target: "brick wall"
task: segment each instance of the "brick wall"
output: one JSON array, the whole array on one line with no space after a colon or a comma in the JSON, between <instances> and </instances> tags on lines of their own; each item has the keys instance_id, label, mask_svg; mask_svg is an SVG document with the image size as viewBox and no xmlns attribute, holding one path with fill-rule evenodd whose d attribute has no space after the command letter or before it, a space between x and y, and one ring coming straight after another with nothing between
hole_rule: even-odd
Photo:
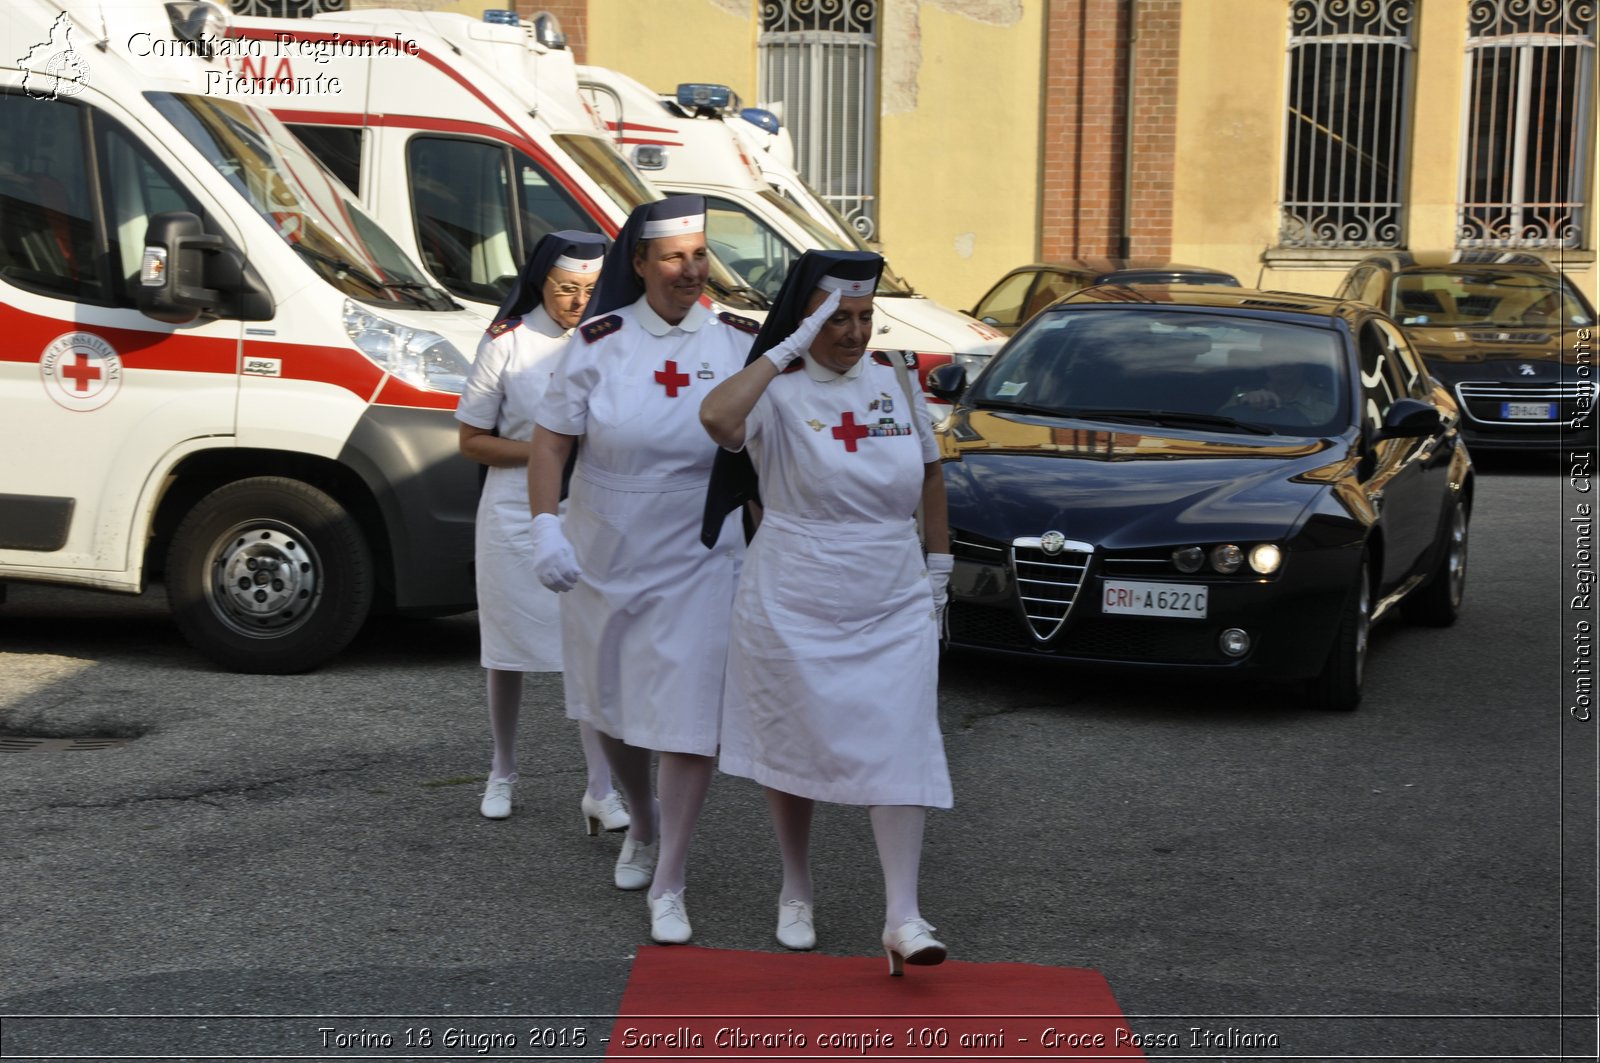
<instances>
[{"instance_id":1,"label":"brick wall","mask_svg":"<svg viewBox=\"0 0 1600 1063\"><path fill-rule=\"evenodd\" d=\"M1181 0L1060 0L1051 0L1047 20L1039 253L1045 260L1113 256L1118 254L1124 213L1123 196L1126 66L1130 8L1137 17L1134 141L1130 253L1139 256L1165 257L1170 253L1173 158L1175 139L1178 32Z\"/></svg>"},{"instance_id":2,"label":"brick wall","mask_svg":"<svg viewBox=\"0 0 1600 1063\"><path fill-rule=\"evenodd\" d=\"M588 0L516 0L516 9L520 17L528 19L541 12L548 12L558 19L568 41L568 48L580 64L586 62L586 39Z\"/></svg>"}]
</instances>

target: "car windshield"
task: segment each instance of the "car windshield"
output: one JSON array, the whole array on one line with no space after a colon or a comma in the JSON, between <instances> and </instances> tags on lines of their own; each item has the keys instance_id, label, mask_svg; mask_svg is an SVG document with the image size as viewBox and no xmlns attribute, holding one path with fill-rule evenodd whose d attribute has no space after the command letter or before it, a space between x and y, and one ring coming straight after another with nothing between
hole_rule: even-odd
<instances>
[{"instance_id":1,"label":"car windshield","mask_svg":"<svg viewBox=\"0 0 1600 1063\"><path fill-rule=\"evenodd\" d=\"M1349 425L1349 398L1341 344L1332 330L1214 314L1071 307L1042 313L994 358L962 401L975 407L1107 422L1247 434L1335 435Z\"/></svg>"},{"instance_id":2,"label":"car windshield","mask_svg":"<svg viewBox=\"0 0 1600 1063\"><path fill-rule=\"evenodd\" d=\"M399 303L430 310L451 310L456 306L445 293L424 280L422 272L359 206L350 192L269 112L231 100L182 94L150 93L147 98L312 268L343 294L368 303Z\"/></svg>"},{"instance_id":3,"label":"car windshield","mask_svg":"<svg viewBox=\"0 0 1600 1063\"><path fill-rule=\"evenodd\" d=\"M1559 276L1526 271L1478 269L1405 273L1395 276L1389 313L1405 326L1553 328L1594 325L1594 315L1572 288Z\"/></svg>"}]
</instances>

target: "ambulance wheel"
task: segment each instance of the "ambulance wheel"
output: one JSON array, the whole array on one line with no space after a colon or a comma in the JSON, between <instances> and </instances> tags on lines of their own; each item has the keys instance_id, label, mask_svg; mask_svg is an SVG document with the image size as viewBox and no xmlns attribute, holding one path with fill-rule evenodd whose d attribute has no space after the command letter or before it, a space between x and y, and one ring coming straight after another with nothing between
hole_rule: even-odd
<instances>
[{"instance_id":1,"label":"ambulance wheel","mask_svg":"<svg viewBox=\"0 0 1600 1063\"><path fill-rule=\"evenodd\" d=\"M373 597L374 575L372 557L357 522L335 499L308 484L282 477L256 477L229 484L204 497L180 522L170 543L165 574L169 603L178 627L196 649L231 670L259 674L288 674L311 670L339 652L353 639L367 617Z\"/></svg>"}]
</instances>

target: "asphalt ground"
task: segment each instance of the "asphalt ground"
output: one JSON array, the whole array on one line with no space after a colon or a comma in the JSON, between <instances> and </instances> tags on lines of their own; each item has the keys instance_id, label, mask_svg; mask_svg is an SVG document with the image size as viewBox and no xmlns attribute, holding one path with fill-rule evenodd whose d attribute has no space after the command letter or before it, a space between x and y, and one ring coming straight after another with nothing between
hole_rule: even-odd
<instances>
[{"instance_id":1,"label":"asphalt ground","mask_svg":"<svg viewBox=\"0 0 1600 1063\"><path fill-rule=\"evenodd\" d=\"M921 904L958 960L1097 968L1155 1058L1593 1058L1595 1042L1595 727L1568 714L1567 480L1532 459L1482 459L1466 608L1455 628L1377 627L1363 705L1352 715L1310 712L1288 691L1082 673L962 653L943 661L940 714L958 803L929 817ZM475 617L374 622L347 654L309 676L257 677L216 672L179 638L157 589L136 599L13 584L0 611L0 734L125 736L127 744L99 751L0 752L0 955L0 1056L7 1058L421 1058L330 1045L325 1038L420 1028L521 1032L522 1059L602 1055L635 950L648 939L644 898L609 885L621 835L585 836L578 807L584 777L575 727L560 716L558 675L529 677L514 817L493 823L476 814L489 748ZM699 946L770 951L779 866L760 791L743 780L717 776L695 841L688 896ZM880 958L881 882L864 811L819 805L814 850L820 951ZM1191 1031L1275 1033L1273 1048L1196 1046ZM586 1045L535 1055L528 1030L582 1030Z\"/></svg>"}]
</instances>

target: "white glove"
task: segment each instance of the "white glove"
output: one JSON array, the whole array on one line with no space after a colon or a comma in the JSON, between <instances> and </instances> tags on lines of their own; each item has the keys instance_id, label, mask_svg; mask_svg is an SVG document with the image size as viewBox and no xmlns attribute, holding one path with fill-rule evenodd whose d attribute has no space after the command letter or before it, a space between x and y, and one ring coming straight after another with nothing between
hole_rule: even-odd
<instances>
[{"instance_id":1,"label":"white glove","mask_svg":"<svg viewBox=\"0 0 1600 1063\"><path fill-rule=\"evenodd\" d=\"M808 349L825 322L840 305L842 292L835 290L830 291L819 307L803 320L793 333L763 353L763 357L771 361L780 373L796 358Z\"/></svg>"},{"instance_id":2,"label":"white glove","mask_svg":"<svg viewBox=\"0 0 1600 1063\"><path fill-rule=\"evenodd\" d=\"M582 573L571 545L564 535L559 517L554 514L540 513L533 518L532 526L533 558L535 575L546 588L556 593L573 589Z\"/></svg>"},{"instance_id":3,"label":"white glove","mask_svg":"<svg viewBox=\"0 0 1600 1063\"><path fill-rule=\"evenodd\" d=\"M941 639L944 639L946 614L948 601L948 586L953 565L953 555L945 553L931 553L926 556L926 567L934 601L936 622Z\"/></svg>"}]
</instances>

